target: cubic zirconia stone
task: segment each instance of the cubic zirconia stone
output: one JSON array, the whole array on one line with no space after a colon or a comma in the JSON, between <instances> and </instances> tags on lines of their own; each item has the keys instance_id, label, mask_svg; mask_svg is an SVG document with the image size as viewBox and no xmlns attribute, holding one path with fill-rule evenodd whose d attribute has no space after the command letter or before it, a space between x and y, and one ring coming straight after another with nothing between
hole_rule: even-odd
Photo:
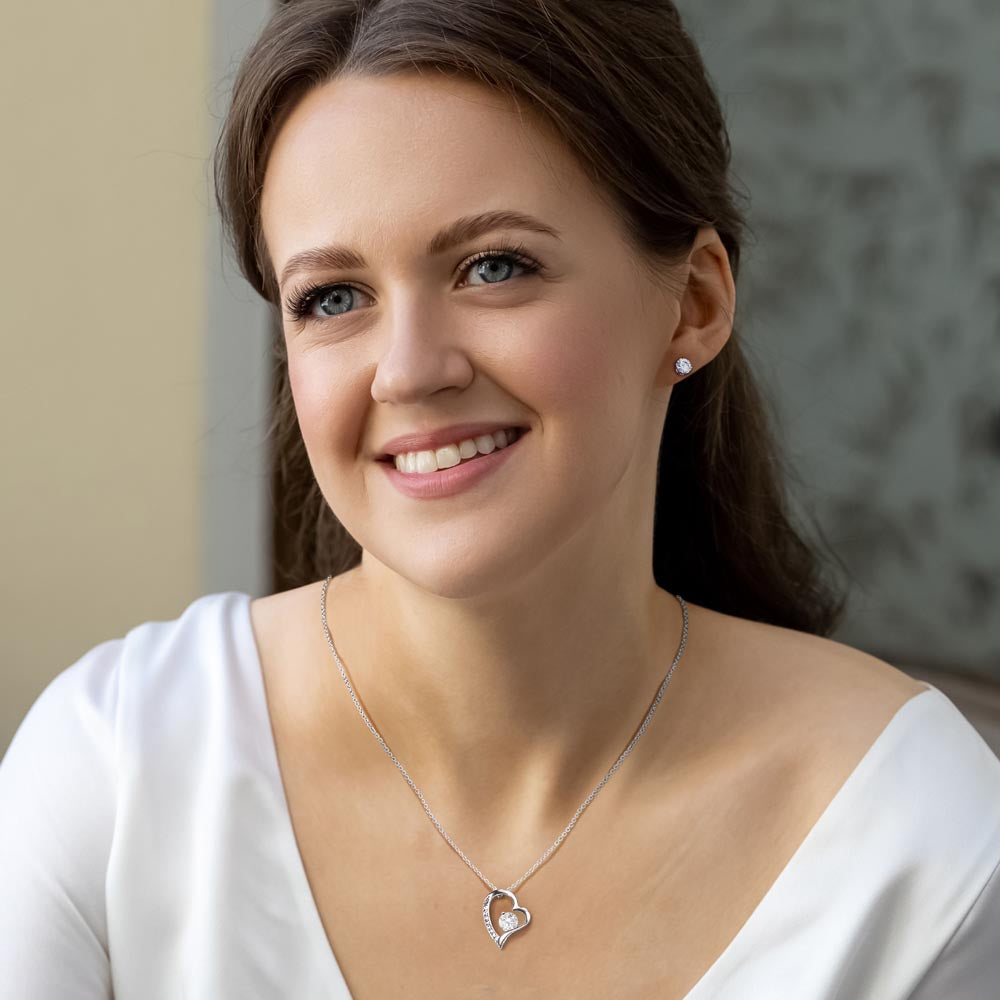
<instances>
[{"instance_id":1,"label":"cubic zirconia stone","mask_svg":"<svg viewBox=\"0 0 1000 1000\"><path fill-rule=\"evenodd\" d=\"M512 930L518 926L518 920L516 915L512 912L504 912L499 919L499 926L504 931Z\"/></svg>"}]
</instances>

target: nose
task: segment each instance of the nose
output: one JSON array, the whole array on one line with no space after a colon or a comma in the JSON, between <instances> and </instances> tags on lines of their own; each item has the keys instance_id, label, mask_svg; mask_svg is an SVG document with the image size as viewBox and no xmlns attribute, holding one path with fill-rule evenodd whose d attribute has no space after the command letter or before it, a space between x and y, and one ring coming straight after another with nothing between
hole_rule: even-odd
<instances>
[{"instance_id":1,"label":"nose","mask_svg":"<svg viewBox=\"0 0 1000 1000\"><path fill-rule=\"evenodd\" d=\"M474 376L473 366L456 333L437 316L428 313L421 316L412 308L388 318L379 338L380 351L370 393L377 403L414 403L444 388L465 388Z\"/></svg>"}]
</instances>

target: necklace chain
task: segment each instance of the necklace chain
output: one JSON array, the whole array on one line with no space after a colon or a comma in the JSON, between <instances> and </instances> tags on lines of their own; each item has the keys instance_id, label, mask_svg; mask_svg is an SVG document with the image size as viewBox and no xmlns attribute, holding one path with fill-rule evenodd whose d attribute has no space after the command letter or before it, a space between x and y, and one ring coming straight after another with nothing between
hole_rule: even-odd
<instances>
[{"instance_id":1,"label":"necklace chain","mask_svg":"<svg viewBox=\"0 0 1000 1000\"><path fill-rule=\"evenodd\" d=\"M555 841L521 878L507 888L511 894L544 863L570 832L585 809L630 753L646 729L661 700L668 683L685 649L689 623L686 602L678 595L674 595L680 604L683 615L682 635L677 653L640 728L616 762L576 811L571 821ZM364 722L401 773L422 804L426 813L441 835L472 871L493 891L499 890L476 866L454 842L435 817L422 794L372 723L359 702L335 647L327 624L326 605L326 593L333 574L326 578L321 595L321 618L326 639L352 699Z\"/></svg>"}]
</instances>

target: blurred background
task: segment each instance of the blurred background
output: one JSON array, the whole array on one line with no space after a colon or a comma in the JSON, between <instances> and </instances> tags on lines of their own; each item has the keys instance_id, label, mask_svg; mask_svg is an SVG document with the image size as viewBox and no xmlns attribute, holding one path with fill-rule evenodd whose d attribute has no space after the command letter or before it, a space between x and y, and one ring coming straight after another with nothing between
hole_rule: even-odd
<instances>
[{"instance_id":1,"label":"blurred background","mask_svg":"<svg viewBox=\"0 0 1000 1000\"><path fill-rule=\"evenodd\" d=\"M0 57L5 136L0 185L6 236L0 248L5 303L2 524L0 754L43 686L90 648L145 621L173 619L202 594L234 589L260 596L283 586L272 565L280 545L265 437L271 396L270 317L221 247L209 161L237 62L272 8L263 0L104 0L96 5L14 5L6 14ZM1000 6L992 0L808 0L679 0L688 28L700 44L729 120L737 185L749 193L752 236L741 271L739 311L742 340L772 396L797 478L789 488L804 522L816 521L843 562L852 597L838 638L940 686L1000 751L1000 155Z\"/></svg>"}]
</instances>

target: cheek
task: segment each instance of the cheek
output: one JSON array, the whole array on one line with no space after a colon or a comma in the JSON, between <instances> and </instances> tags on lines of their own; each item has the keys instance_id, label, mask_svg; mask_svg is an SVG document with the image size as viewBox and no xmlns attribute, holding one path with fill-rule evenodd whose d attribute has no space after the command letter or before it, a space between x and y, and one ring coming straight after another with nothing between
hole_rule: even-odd
<instances>
[{"instance_id":1,"label":"cheek","mask_svg":"<svg viewBox=\"0 0 1000 1000\"><path fill-rule=\"evenodd\" d=\"M613 318L600 314L582 312L561 315L538 327L522 349L524 398L533 402L543 421L552 423L549 431L569 434L575 438L584 433L600 437L613 436L621 430L622 407L634 393L628 390L628 381L635 376L628 369L629 347Z\"/></svg>"},{"instance_id":2,"label":"cheek","mask_svg":"<svg viewBox=\"0 0 1000 1000\"><path fill-rule=\"evenodd\" d=\"M317 458L330 451L352 455L358 439L358 418L364 411L364 399L357 401L357 387L344 378L343 366L330 363L317 352L305 356L289 358L289 382L300 430L315 471Z\"/></svg>"},{"instance_id":3,"label":"cheek","mask_svg":"<svg viewBox=\"0 0 1000 1000\"><path fill-rule=\"evenodd\" d=\"M570 528L587 511L603 505L614 495L636 461L636 450L643 438L643 412L648 391L648 357L641 345L642 319L624 305L628 299L607 281L603 297L589 297L579 308L561 309L533 327L530 342L522 344L524 398L537 413L544 434L538 445L543 449L536 482L553 500L552 507ZM537 518L537 512L525 511L525 519Z\"/></svg>"},{"instance_id":4,"label":"cheek","mask_svg":"<svg viewBox=\"0 0 1000 1000\"><path fill-rule=\"evenodd\" d=\"M333 396L328 382L314 366L289 359L289 381L301 432L308 446L313 438L320 432L320 428L328 424Z\"/></svg>"}]
</instances>

